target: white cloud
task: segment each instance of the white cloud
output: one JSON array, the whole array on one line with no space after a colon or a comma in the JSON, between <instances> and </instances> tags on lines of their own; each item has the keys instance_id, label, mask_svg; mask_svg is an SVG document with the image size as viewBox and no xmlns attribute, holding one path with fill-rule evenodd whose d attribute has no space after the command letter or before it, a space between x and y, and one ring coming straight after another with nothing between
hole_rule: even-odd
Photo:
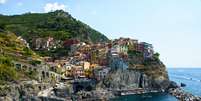
<instances>
[{"instance_id":1,"label":"white cloud","mask_svg":"<svg viewBox=\"0 0 201 101\"><path fill-rule=\"evenodd\" d=\"M47 12L58 10L62 10L66 11L66 5L57 3L57 2L53 3L47 3L44 7L44 11Z\"/></svg>"},{"instance_id":2,"label":"white cloud","mask_svg":"<svg viewBox=\"0 0 201 101\"><path fill-rule=\"evenodd\" d=\"M0 4L5 4L7 0L0 0Z\"/></svg>"}]
</instances>

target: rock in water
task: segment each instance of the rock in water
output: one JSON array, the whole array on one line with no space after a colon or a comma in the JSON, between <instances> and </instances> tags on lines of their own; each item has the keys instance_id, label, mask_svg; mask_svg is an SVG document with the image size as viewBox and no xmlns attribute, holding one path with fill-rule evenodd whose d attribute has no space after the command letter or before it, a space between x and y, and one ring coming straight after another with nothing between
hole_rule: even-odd
<instances>
[{"instance_id":1,"label":"rock in water","mask_svg":"<svg viewBox=\"0 0 201 101\"><path fill-rule=\"evenodd\" d=\"M186 85L187 84L181 83L181 87L185 87Z\"/></svg>"},{"instance_id":2,"label":"rock in water","mask_svg":"<svg viewBox=\"0 0 201 101\"><path fill-rule=\"evenodd\" d=\"M179 88L179 87L176 82L172 81L170 81L168 88L168 89L173 88Z\"/></svg>"}]
</instances>

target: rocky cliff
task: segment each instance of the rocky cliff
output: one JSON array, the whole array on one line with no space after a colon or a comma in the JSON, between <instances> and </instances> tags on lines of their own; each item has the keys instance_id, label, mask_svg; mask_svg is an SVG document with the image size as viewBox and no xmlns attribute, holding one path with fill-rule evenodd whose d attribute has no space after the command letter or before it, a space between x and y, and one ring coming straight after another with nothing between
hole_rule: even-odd
<instances>
[{"instance_id":1,"label":"rocky cliff","mask_svg":"<svg viewBox=\"0 0 201 101\"><path fill-rule=\"evenodd\" d=\"M130 89L134 89L141 88L149 90L164 90L168 87L169 83L169 81L168 74L167 74L165 66L161 63L163 62L158 62L154 63L155 62L151 63L148 63L150 64L139 68L133 67L129 67L129 68L125 70L121 69L114 70L110 72L108 76L101 82L101 86L104 87L116 90L121 89L125 89L123 90Z\"/></svg>"}]
</instances>

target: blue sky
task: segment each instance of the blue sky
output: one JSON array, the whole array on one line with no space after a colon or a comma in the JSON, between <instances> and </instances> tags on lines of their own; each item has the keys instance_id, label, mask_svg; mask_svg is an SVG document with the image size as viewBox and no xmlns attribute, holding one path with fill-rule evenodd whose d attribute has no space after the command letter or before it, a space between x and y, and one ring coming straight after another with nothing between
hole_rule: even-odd
<instances>
[{"instance_id":1,"label":"blue sky","mask_svg":"<svg viewBox=\"0 0 201 101\"><path fill-rule=\"evenodd\" d=\"M139 39L139 41L145 41L153 44L156 51L161 54L160 59L169 67L201 67L201 4L201 0L0 0L0 13L8 15L19 14L27 12L40 12L40 13L58 9L63 9L66 11L70 12L71 15L103 33L109 38L112 39L120 37L128 37L132 38Z\"/></svg>"}]
</instances>

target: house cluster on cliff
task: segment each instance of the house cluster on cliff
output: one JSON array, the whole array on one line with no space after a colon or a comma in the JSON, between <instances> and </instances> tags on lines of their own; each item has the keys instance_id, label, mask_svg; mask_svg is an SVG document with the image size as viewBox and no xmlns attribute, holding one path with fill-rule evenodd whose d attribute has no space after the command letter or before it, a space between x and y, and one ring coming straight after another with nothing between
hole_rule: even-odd
<instances>
[{"instance_id":1,"label":"house cluster on cliff","mask_svg":"<svg viewBox=\"0 0 201 101\"><path fill-rule=\"evenodd\" d=\"M144 42L138 42L138 40L127 38L122 38L118 39L115 39L112 43L111 53L113 56L117 55L123 57L121 58L128 57L128 53L129 51L140 52L143 54L143 58L146 59L152 58L152 57L154 53L153 47L152 44L151 44Z\"/></svg>"},{"instance_id":2,"label":"house cluster on cliff","mask_svg":"<svg viewBox=\"0 0 201 101\"><path fill-rule=\"evenodd\" d=\"M142 64L143 61L148 60L153 58L154 52L152 44L151 44L144 42L137 42L139 41L135 39L125 38L118 38L120 39L115 39L111 44L111 48L109 54L110 52L110 67L116 69L116 68L120 68L125 69L129 67L129 59L132 59L132 61L136 60L142 62L136 62L137 65ZM134 58L131 58L132 57Z\"/></svg>"},{"instance_id":3,"label":"house cluster on cliff","mask_svg":"<svg viewBox=\"0 0 201 101\"><path fill-rule=\"evenodd\" d=\"M62 57L58 58L47 56L40 58L43 59L38 61L31 58L25 60L28 61L13 61L13 65L15 66L17 70L25 72L30 74L34 74L33 78L38 82L32 84L34 89L32 90L37 92L41 90L45 90L48 87L53 86L49 84L59 84L64 81L69 83L73 86L72 88L74 93L80 90L87 89L92 89L88 86L94 87L97 82L101 81L106 78L111 71L119 69L126 69L130 68L130 60L136 65L142 65L142 62L148 60L152 59L154 56L154 52L153 47L151 44L144 42L139 42L138 40L127 38L121 38L113 40L109 42L103 43L98 43L82 42L76 39L71 39L63 41L60 45L55 45L60 41L55 41L53 38L49 37L46 39L36 39L35 50L43 50L50 51L55 48L63 47L68 51L68 55L63 55ZM25 43L28 49L29 46L22 38L17 38Z\"/></svg>"},{"instance_id":4,"label":"house cluster on cliff","mask_svg":"<svg viewBox=\"0 0 201 101\"><path fill-rule=\"evenodd\" d=\"M50 65L51 69L55 71L55 72L60 71L62 75L69 77L76 78L81 78L85 77L90 78L95 78L99 79L105 77L109 71L110 68L108 66L108 52L109 50L108 43L104 44L99 43L95 44L91 44L83 42L80 42L79 40L73 39L68 40L64 41L64 46L68 48L70 48L69 54L70 55L62 59L55 60L50 57L44 57L44 60Z\"/></svg>"},{"instance_id":5,"label":"house cluster on cliff","mask_svg":"<svg viewBox=\"0 0 201 101\"><path fill-rule=\"evenodd\" d=\"M32 41L32 46L31 46L34 50L38 51L36 50L49 50L58 48L62 47L61 42L62 44L61 40L57 40L52 37L48 37L44 38L33 38Z\"/></svg>"},{"instance_id":6,"label":"house cluster on cliff","mask_svg":"<svg viewBox=\"0 0 201 101\"><path fill-rule=\"evenodd\" d=\"M138 53L142 55L136 56L136 58L140 58L143 61L152 58L154 53L153 47L151 44L144 42L138 42L138 40L127 38L119 38L107 43L95 43L95 44L84 42L79 41L81 40L73 39L66 40L63 42L63 46L70 50L68 54L68 56L63 56L65 57L56 60L51 58L52 57L43 57L45 62L50 66L50 70L59 73L64 76L74 78L94 78L98 80L104 79L110 70L120 68L125 69L129 68L129 59L130 53Z\"/></svg>"},{"instance_id":7,"label":"house cluster on cliff","mask_svg":"<svg viewBox=\"0 0 201 101\"><path fill-rule=\"evenodd\" d=\"M15 67L18 69L25 71L32 71L38 73L37 77L36 78L40 82L59 82L63 79L64 80L69 80L67 79L74 80L80 78L95 79L99 81L103 80L108 74L111 70L120 69L125 69L129 68L129 61L131 58L133 62L136 58L136 60L139 60L144 61L152 58L154 53L153 47L151 44L144 42L138 42L138 40L127 38L121 38L105 43L97 43L93 44L88 42L81 42L80 40L74 39L65 40L62 45L69 51L67 56L64 55L64 56L56 59L50 56L50 57L47 56L43 58L44 63L35 63L30 65L23 62L14 62ZM47 51L51 49L55 46L58 41L54 41L54 39L50 37L46 38L48 39L36 39L36 45L35 49L38 50L43 49L47 50ZM137 64L141 64L138 62L134 63Z\"/></svg>"}]
</instances>

